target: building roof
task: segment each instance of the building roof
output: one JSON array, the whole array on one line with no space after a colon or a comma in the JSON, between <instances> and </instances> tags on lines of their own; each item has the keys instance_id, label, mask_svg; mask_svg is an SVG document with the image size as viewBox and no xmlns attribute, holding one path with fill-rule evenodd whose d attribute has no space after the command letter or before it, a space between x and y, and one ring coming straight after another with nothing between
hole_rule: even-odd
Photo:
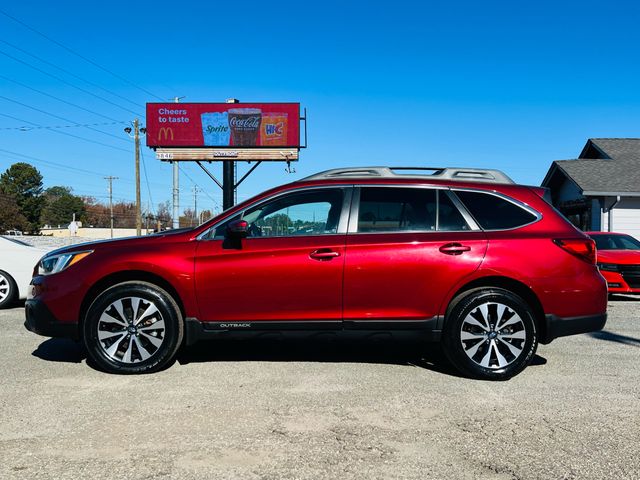
<instances>
[{"instance_id":1,"label":"building roof","mask_svg":"<svg viewBox=\"0 0 640 480\"><path fill-rule=\"evenodd\" d=\"M550 187L558 173L561 172L578 186L584 195L611 195L618 194L640 196L640 138L593 138L588 140L578 159L554 161L551 167L542 183L543 186Z\"/></svg>"}]
</instances>

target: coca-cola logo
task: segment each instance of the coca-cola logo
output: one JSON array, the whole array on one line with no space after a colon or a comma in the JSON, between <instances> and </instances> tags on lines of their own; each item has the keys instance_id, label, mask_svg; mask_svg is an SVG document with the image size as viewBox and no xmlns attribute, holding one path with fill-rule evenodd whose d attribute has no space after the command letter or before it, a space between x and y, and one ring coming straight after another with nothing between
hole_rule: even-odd
<instances>
[{"instance_id":1,"label":"coca-cola logo","mask_svg":"<svg viewBox=\"0 0 640 480\"><path fill-rule=\"evenodd\" d=\"M261 117L259 116L242 117L236 116L232 116L229 121L229 125L234 128L241 129L258 129L260 125Z\"/></svg>"}]
</instances>

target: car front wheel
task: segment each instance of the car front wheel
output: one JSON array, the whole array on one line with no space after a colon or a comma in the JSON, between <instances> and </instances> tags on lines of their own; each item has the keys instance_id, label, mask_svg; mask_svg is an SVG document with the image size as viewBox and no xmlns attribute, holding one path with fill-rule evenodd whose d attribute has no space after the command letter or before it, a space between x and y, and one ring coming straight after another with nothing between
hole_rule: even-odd
<instances>
[{"instance_id":1,"label":"car front wheel","mask_svg":"<svg viewBox=\"0 0 640 480\"><path fill-rule=\"evenodd\" d=\"M518 374L530 363L537 349L537 334L532 309L521 297L509 291L496 288L485 288L469 292L461 298L454 300L445 320L443 335L444 350L451 363L467 376L490 380L505 380Z\"/></svg>"},{"instance_id":2,"label":"car front wheel","mask_svg":"<svg viewBox=\"0 0 640 480\"><path fill-rule=\"evenodd\" d=\"M99 368L112 373L148 373L160 370L174 359L183 337L183 322L180 310L173 298L161 288L147 282L126 282L114 286L101 293L90 306L84 321L83 337L89 356Z\"/></svg>"}]
</instances>

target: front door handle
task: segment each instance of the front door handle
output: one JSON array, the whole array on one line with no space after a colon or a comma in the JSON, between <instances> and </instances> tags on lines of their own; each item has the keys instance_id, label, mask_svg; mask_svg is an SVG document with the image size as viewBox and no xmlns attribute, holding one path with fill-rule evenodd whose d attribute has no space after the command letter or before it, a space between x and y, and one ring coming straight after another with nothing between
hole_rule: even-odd
<instances>
[{"instance_id":1,"label":"front door handle","mask_svg":"<svg viewBox=\"0 0 640 480\"><path fill-rule=\"evenodd\" d=\"M332 250L328 248L318 249L313 251L309 254L310 258L316 260L321 261L325 261L333 259L331 258L339 257L340 253Z\"/></svg>"},{"instance_id":2,"label":"front door handle","mask_svg":"<svg viewBox=\"0 0 640 480\"><path fill-rule=\"evenodd\" d=\"M444 245L439 248L439 251L445 254L450 255L459 255L463 253L471 250L471 247L463 245L459 243L450 243Z\"/></svg>"}]
</instances>

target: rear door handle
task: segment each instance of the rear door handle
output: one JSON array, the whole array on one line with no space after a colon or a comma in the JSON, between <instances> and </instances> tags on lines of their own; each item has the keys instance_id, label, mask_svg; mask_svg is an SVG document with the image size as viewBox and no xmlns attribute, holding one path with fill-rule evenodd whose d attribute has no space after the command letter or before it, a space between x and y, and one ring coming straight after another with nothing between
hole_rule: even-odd
<instances>
[{"instance_id":1,"label":"rear door handle","mask_svg":"<svg viewBox=\"0 0 640 480\"><path fill-rule=\"evenodd\" d=\"M463 253L471 250L471 247L463 245L459 243L450 243L444 245L439 248L439 251L445 254L450 255L459 255Z\"/></svg>"},{"instance_id":2,"label":"rear door handle","mask_svg":"<svg viewBox=\"0 0 640 480\"><path fill-rule=\"evenodd\" d=\"M313 251L309 254L310 258L316 260L321 261L325 261L333 259L331 258L339 257L340 253L332 250L328 248L324 248L322 249L318 249Z\"/></svg>"}]
</instances>

